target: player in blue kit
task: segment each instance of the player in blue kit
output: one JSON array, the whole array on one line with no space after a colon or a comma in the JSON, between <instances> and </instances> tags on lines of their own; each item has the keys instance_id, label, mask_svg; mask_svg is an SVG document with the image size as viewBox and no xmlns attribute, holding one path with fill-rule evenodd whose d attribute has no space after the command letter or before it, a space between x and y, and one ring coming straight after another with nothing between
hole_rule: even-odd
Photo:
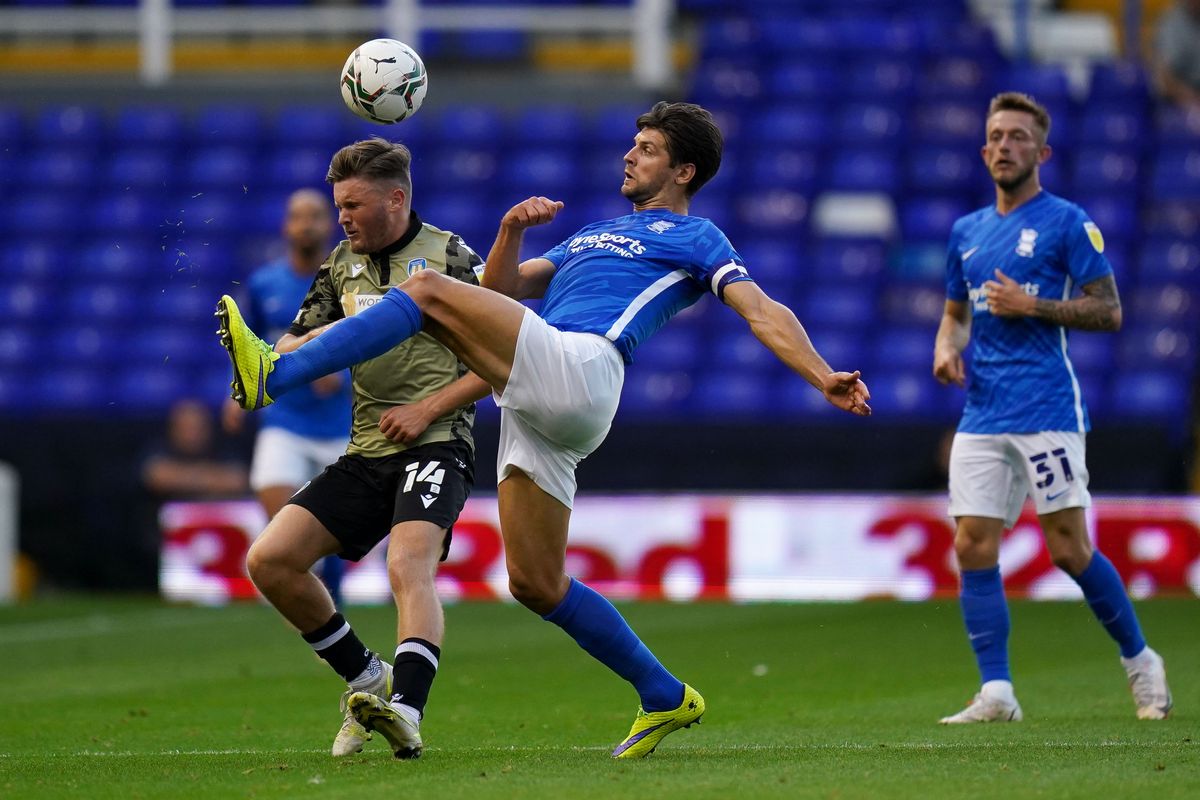
<instances>
[{"instance_id":1,"label":"player in blue kit","mask_svg":"<svg viewBox=\"0 0 1200 800\"><path fill-rule=\"evenodd\" d=\"M373 306L289 354L277 354L247 329L227 297L218 306L234 371L235 395L246 408L256 408L317 376L369 358L422 331L446 345L491 389L501 409L498 502L511 593L519 602L567 632L584 650L634 686L642 703L629 735L611 753L618 758L646 757L667 734L698 721L706 708L702 696L666 670L605 598L565 573L564 563L577 464L601 444L614 418L625 370L636 348L676 313L710 292L741 315L761 342L839 408L861 416L870 414L869 393L858 372L834 372L815 350L795 314L760 291L722 232L706 219L686 216L690 198L718 171L723 138L708 112L696 105L661 103L638 118L634 145L624 156L623 196L634 205L630 215L589 225L541 257L518 260L524 229L551 222L564 204L533 196L506 212L487 261L481 289L420 271ZM540 316L516 301L542 296Z\"/></svg>"},{"instance_id":2,"label":"player in blue kit","mask_svg":"<svg viewBox=\"0 0 1200 800\"><path fill-rule=\"evenodd\" d=\"M1068 353L1067 330L1115 331L1121 326L1121 306L1100 231L1080 207L1040 189L1038 167L1050 157L1048 113L1029 96L1012 92L998 95L989 105L983 159L996 186L996 203L955 221L948 246L947 300L935 344L933 371L939 381L968 387L966 405L953 442L949 467L950 515L956 519L955 549L961 573L960 606L982 678L982 688L964 710L940 720L944 724L1021 720L1023 714L1014 694L1007 649L1009 618L999 567L999 552L1003 529L1013 527L1027 496L1032 496L1052 561L1076 581L1095 615L1118 645L1140 719L1165 719L1173 706L1161 657L1147 646L1125 587L1109 559L1092 547L1084 511L1090 504L1084 442L1090 423ZM975 342L972 373L967 381L962 354L971 338Z\"/></svg>"},{"instance_id":3,"label":"player in blue kit","mask_svg":"<svg viewBox=\"0 0 1200 800\"><path fill-rule=\"evenodd\" d=\"M262 414L256 435L249 482L268 518L273 518L299 488L343 455L349 440L351 396L349 375L343 373L324 376L290 394ZM331 203L325 195L313 188L298 189L287 198L283 230L287 253L283 257L254 271L247 282L244 305L246 322L275 342L289 329L327 253L334 224ZM322 561L321 575L337 605L341 605L340 584L345 565L338 556L329 556ZM232 399L223 406L223 428L234 434L242 429L245 413Z\"/></svg>"}]
</instances>

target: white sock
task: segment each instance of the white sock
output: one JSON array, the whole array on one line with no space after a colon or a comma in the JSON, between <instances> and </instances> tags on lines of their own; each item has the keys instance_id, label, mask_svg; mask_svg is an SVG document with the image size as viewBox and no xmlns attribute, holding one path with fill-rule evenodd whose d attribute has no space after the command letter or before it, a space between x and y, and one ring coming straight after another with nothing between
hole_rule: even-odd
<instances>
[{"instance_id":1,"label":"white sock","mask_svg":"<svg viewBox=\"0 0 1200 800\"><path fill-rule=\"evenodd\" d=\"M1013 685L1010 681L1004 680L991 680L982 684L980 694L988 698L1008 702L1010 703L1015 702L1015 695Z\"/></svg>"},{"instance_id":2,"label":"white sock","mask_svg":"<svg viewBox=\"0 0 1200 800\"><path fill-rule=\"evenodd\" d=\"M350 688L356 691L362 691L368 689L378 682L383 671L382 665L377 655L373 655L366 668L348 684Z\"/></svg>"}]
</instances>

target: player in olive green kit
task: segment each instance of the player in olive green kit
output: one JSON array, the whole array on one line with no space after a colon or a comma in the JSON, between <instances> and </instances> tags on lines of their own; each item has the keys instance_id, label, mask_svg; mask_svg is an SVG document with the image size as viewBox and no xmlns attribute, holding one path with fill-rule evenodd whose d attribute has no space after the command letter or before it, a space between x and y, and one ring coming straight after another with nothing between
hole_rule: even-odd
<instances>
[{"instance_id":1,"label":"player in olive green kit","mask_svg":"<svg viewBox=\"0 0 1200 800\"><path fill-rule=\"evenodd\" d=\"M440 658L445 623L433 580L439 563L447 555L452 527L472 487L474 402L488 391L452 353L424 333L352 369L354 403L351 440L346 454L298 492L270 523L248 553L248 572L261 592L350 686L343 698L344 721L332 747L334 757L358 752L376 729L387 738L397 758L416 758L422 749L419 725ZM476 285L483 261L456 235L423 223L411 209L410 152L402 145L374 138L341 148L333 157L327 177L346 237L323 263L289 331L275 347L287 353L370 304L418 270L433 270ZM364 645L336 609L324 585L309 571L317 561L333 553L355 561L390 534L386 565L398 612L397 647L392 665ZM360 699L346 707L348 696Z\"/></svg>"}]
</instances>

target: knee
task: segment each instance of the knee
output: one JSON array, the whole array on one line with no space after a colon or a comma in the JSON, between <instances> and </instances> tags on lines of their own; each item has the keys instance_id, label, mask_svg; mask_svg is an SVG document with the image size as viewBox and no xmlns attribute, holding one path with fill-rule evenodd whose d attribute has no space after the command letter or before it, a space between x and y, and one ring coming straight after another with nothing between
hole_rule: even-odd
<instances>
[{"instance_id":1,"label":"knee","mask_svg":"<svg viewBox=\"0 0 1200 800\"><path fill-rule=\"evenodd\" d=\"M541 615L547 614L554 610L561 598L560 593L556 593L554 582L534 579L527 575L519 573L510 573L509 582L509 590L515 600L527 608Z\"/></svg>"},{"instance_id":2,"label":"knee","mask_svg":"<svg viewBox=\"0 0 1200 800\"><path fill-rule=\"evenodd\" d=\"M246 557L246 564L247 572L253 583L261 589L265 584L269 582L272 571L275 564L266 551L256 543L250 547Z\"/></svg>"},{"instance_id":3,"label":"knee","mask_svg":"<svg viewBox=\"0 0 1200 800\"><path fill-rule=\"evenodd\" d=\"M441 287L447 278L434 270L424 269L416 272L398 287L407 294L424 310L429 305L437 300L440 295Z\"/></svg>"}]
</instances>

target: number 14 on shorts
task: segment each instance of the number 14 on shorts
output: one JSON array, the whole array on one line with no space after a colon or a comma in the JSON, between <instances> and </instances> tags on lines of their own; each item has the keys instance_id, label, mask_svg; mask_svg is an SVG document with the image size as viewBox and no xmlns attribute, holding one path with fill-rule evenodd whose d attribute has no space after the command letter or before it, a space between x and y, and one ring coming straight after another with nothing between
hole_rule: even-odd
<instances>
[{"instance_id":1,"label":"number 14 on shorts","mask_svg":"<svg viewBox=\"0 0 1200 800\"><path fill-rule=\"evenodd\" d=\"M445 476L445 468L440 468L441 462L436 460L422 464L418 462L408 464L405 468L407 477L402 491L406 493L412 491L417 482L427 482L428 490L419 497L426 508L430 507L440 493Z\"/></svg>"}]
</instances>

